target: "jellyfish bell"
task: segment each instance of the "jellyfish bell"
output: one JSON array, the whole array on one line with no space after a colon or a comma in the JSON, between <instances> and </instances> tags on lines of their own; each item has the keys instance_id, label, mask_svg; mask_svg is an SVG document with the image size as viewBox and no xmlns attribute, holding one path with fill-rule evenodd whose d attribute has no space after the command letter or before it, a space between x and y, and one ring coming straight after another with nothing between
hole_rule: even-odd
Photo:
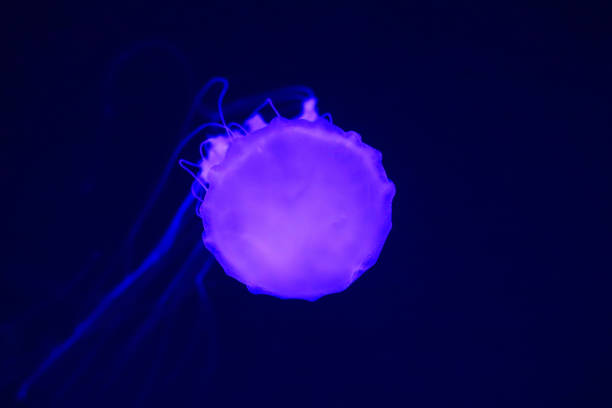
<instances>
[{"instance_id":1,"label":"jellyfish bell","mask_svg":"<svg viewBox=\"0 0 612 408\"><path fill-rule=\"evenodd\" d=\"M226 134L213 137L203 143L201 170L197 177L206 190L198 211L204 225L203 242L228 275L244 283L252 293L262 293L284 298L315 300L325 295L342 291L376 262L391 228L391 209L395 188L383 169L381 153L363 142L358 134L352 131L346 132L316 113L316 99L310 98L303 102L302 114L294 119L283 118L269 102L278 116L268 123L256 112L239 132L227 130Z\"/></svg>"}]
</instances>

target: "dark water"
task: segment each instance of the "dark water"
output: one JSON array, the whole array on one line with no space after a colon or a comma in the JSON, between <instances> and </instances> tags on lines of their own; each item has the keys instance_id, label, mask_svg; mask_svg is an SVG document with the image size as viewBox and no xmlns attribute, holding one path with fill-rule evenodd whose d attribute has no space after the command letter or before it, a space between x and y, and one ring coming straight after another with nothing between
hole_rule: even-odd
<instances>
[{"instance_id":1,"label":"dark water","mask_svg":"<svg viewBox=\"0 0 612 408\"><path fill-rule=\"evenodd\" d=\"M116 5L60 4L25 7L9 18L4 70L1 166L3 199L0 331L0 406L48 407L123 406L332 406L484 406L608 406L611 350L609 293L610 203L610 10L582 5L462 5L440 1L399 7L300 4L269 7L220 2L187 7L124 3ZM383 152L384 167L397 189L393 210L393 228L378 263L345 292L310 303L253 295L214 264L203 279L204 293L194 283L208 258L200 243L201 225L193 210L182 219L173 248L102 314L73 346L32 383L24 400L16 402L17 391L56 346L62 343L112 289L150 253L188 193L191 179L176 167L134 240L125 245L130 229L154 191L165 164L184 132L215 116L215 92L205 98L190 121L186 121L195 93L214 75L228 78L227 115L240 122L272 90L294 85L308 86L318 95L321 112L331 112L339 127L358 131L365 141ZM188 145L183 154L195 161L198 143Z\"/></svg>"}]
</instances>

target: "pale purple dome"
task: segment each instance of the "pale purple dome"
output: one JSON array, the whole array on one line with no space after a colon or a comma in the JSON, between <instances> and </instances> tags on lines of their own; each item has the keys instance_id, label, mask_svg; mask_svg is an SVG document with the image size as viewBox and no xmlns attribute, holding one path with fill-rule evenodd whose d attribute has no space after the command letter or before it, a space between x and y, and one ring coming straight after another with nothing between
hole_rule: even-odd
<instances>
[{"instance_id":1,"label":"pale purple dome","mask_svg":"<svg viewBox=\"0 0 612 408\"><path fill-rule=\"evenodd\" d=\"M238 136L219 136L208 140L208 154L201 164L207 191L199 211L204 227L203 239L206 246L215 256L227 274L242 282L254 293L264 293L283 298L298 298L311 300L343 290L376 262L391 227L391 209L395 188L383 169L380 152L362 142L358 133L344 131L316 114L312 100L304 102L304 112L299 119L276 118L267 125L257 114L246 124L250 131Z\"/></svg>"}]
</instances>

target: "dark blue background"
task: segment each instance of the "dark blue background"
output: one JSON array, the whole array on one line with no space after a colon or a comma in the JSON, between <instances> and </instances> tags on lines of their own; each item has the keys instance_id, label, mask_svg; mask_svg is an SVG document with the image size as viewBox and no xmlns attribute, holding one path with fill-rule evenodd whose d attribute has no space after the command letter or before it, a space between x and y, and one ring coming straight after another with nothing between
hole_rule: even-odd
<instances>
[{"instance_id":1,"label":"dark blue background","mask_svg":"<svg viewBox=\"0 0 612 408\"><path fill-rule=\"evenodd\" d=\"M33 390L22 406L135 406L132 393L152 369L156 355L169 364L180 361L170 376L163 362L153 385L141 401L144 406L443 406L611 406L609 275L610 228L604 216L610 212L610 11L602 7L564 4L516 3L405 2L403 6L368 4L319 5L303 2L268 7L227 2L164 6L126 1L118 5L36 4L10 15L5 37L1 166L4 207L1 276L2 406L13 406L18 385L123 275L154 243L190 186L190 177L176 170L130 259L113 257L150 193L180 135L182 125L195 92L212 76L224 76L230 81L230 101L289 85L309 85L340 127L360 132L365 141L383 152L385 169L398 188L393 207L393 229L377 264L345 292L311 303L251 295L215 265L206 278L211 307L203 318L194 289L185 286L175 295L184 301L165 317L125 370L103 370L93 364L80 373L90 388L69 382L76 362L92 351L114 354L126 338L107 334L115 327L130 327L131 311L143 306L138 299L155 299L167 279L126 299L108 321ZM163 266L167 274L179 268L202 231L195 214L179 243L187 248ZM111 375L121 384L101 394L95 393L95 384ZM50 397L66 382L70 384L56 402Z\"/></svg>"}]
</instances>

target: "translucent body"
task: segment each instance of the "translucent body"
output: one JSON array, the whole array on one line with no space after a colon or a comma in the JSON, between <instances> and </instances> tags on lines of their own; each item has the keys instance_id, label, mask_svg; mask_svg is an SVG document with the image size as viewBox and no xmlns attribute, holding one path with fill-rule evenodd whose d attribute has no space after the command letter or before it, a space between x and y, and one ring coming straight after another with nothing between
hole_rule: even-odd
<instances>
[{"instance_id":1,"label":"translucent body","mask_svg":"<svg viewBox=\"0 0 612 408\"><path fill-rule=\"evenodd\" d=\"M219 163L207 169L208 190L199 211L204 223L204 244L215 256L227 274L246 284L251 292L271 294L279 297L315 300L324 295L342 291L376 262L391 227L391 204L396 189L388 179L382 166L380 152L365 144L356 132L346 132L319 117L291 120L277 117L268 126L258 126L258 130L232 140L222 161L215 155L210 156ZM303 118L313 108L305 105Z\"/></svg>"}]
</instances>

